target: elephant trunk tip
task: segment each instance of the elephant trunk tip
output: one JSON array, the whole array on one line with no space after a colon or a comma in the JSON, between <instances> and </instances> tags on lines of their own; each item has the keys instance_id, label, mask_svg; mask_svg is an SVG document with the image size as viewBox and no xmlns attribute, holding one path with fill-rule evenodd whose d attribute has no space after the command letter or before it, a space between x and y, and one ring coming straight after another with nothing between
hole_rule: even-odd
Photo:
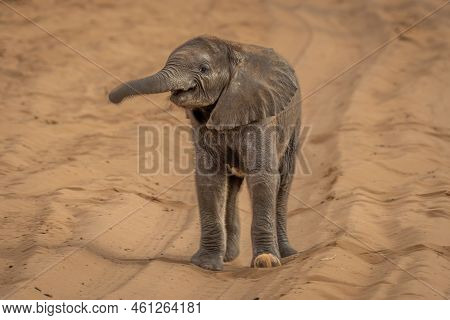
<instances>
[{"instance_id":1,"label":"elephant trunk tip","mask_svg":"<svg viewBox=\"0 0 450 320\"><path fill-rule=\"evenodd\" d=\"M117 104L121 103L124 98L124 96L120 91L120 87L114 89L108 94L109 101L115 104Z\"/></svg>"}]
</instances>

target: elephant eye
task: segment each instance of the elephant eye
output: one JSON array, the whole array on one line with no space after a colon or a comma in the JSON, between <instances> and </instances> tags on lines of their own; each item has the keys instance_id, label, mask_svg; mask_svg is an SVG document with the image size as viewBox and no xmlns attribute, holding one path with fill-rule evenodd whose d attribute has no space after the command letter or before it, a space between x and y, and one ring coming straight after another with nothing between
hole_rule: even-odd
<instances>
[{"instance_id":1,"label":"elephant eye","mask_svg":"<svg viewBox=\"0 0 450 320\"><path fill-rule=\"evenodd\" d=\"M208 65L204 64L202 64L199 69L200 71L200 72L204 74L208 72L210 68L209 67Z\"/></svg>"}]
</instances>

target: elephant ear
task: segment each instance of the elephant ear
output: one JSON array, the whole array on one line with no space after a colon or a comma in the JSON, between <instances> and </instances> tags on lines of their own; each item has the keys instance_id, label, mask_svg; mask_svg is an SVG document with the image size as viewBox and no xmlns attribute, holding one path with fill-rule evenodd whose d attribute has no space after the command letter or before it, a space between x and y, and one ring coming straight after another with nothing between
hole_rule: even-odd
<instances>
[{"instance_id":1,"label":"elephant ear","mask_svg":"<svg viewBox=\"0 0 450 320\"><path fill-rule=\"evenodd\" d=\"M290 67L288 63L271 49L252 46L243 51L232 50L231 59L233 66L229 83L220 96L212 113L207 123L207 127L219 130L230 129L264 119L268 117L275 116L286 108L298 89L298 85L294 70Z\"/></svg>"}]
</instances>

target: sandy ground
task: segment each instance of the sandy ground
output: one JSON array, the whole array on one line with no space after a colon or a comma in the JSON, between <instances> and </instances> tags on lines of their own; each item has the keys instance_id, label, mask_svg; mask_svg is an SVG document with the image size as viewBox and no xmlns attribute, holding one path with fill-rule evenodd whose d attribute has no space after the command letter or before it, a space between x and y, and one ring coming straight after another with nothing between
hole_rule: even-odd
<instances>
[{"instance_id":1,"label":"sandy ground","mask_svg":"<svg viewBox=\"0 0 450 320\"><path fill-rule=\"evenodd\" d=\"M88 1L10 1L6 2L105 69L93 65L0 3L0 139L0 297L14 299L255 299L441 299L450 296L450 5L310 97L317 87L441 4L443 0L409 1L252 1L242 6L241 1L165 1ZM198 244L199 223L192 177L174 174L143 176L137 173L137 124L179 125L169 113L187 124L183 111L171 105L166 94L151 97L163 110L141 97L116 107L108 103L105 94L119 82L104 69L122 79L136 78L158 70L172 49L191 37L204 33L275 48L295 66L306 98L303 108L304 124L312 128L303 149L312 173L297 172L289 205L289 231L293 243L300 253L281 267L270 270L250 269L250 208L246 189L241 193L239 205L243 229L240 258L226 266L223 272L208 272L188 264Z\"/></svg>"}]
</instances>

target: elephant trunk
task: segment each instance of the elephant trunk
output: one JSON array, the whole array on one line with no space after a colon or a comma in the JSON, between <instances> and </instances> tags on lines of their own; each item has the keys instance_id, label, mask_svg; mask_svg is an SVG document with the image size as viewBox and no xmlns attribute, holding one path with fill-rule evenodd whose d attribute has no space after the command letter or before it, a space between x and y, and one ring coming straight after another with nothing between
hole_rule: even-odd
<instances>
[{"instance_id":1,"label":"elephant trunk","mask_svg":"<svg viewBox=\"0 0 450 320\"><path fill-rule=\"evenodd\" d=\"M174 90L174 85L165 74L164 69L153 75L141 79L133 80L129 81L120 85L111 91L109 95L109 100L113 103L117 104L121 102L124 98L137 95L150 94L160 93L169 91Z\"/></svg>"}]
</instances>

